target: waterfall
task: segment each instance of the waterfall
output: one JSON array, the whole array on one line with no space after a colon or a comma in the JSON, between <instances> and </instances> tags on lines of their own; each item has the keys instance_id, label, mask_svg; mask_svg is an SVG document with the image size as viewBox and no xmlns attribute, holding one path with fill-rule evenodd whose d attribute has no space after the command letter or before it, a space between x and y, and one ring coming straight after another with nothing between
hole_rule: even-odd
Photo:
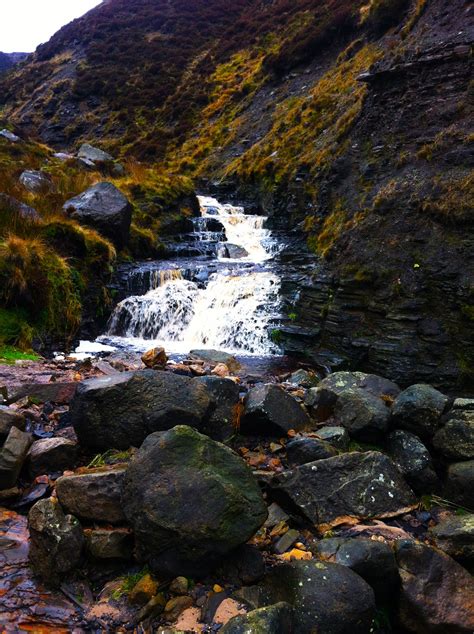
<instances>
[{"instance_id":1,"label":"waterfall","mask_svg":"<svg viewBox=\"0 0 474 634\"><path fill-rule=\"evenodd\" d=\"M278 349L271 337L272 322L278 312L280 280L271 267L271 260L277 245L269 230L265 228L265 217L245 214L244 208L220 204L215 198L200 196L201 217L195 219L193 241L208 240L210 232L217 237L215 256L205 260L210 272L204 284L194 279L184 279L185 266L179 268L179 256L173 263L175 268L164 262L155 270L146 269L149 290L144 295L130 296L118 304L109 322L107 335L101 338L102 341L125 344L140 348L161 344L168 352L185 353L194 348L215 348L243 355L265 356L278 353Z\"/></svg>"}]
</instances>

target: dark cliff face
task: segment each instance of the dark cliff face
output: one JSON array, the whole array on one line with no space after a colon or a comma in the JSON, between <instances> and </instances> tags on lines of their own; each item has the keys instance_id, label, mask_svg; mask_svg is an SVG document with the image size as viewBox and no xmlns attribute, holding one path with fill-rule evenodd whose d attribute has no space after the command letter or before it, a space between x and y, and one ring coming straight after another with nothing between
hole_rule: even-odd
<instances>
[{"instance_id":1,"label":"dark cliff face","mask_svg":"<svg viewBox=\"0 0 474 634\"><path fill-rule=\"evenodd\" d=\"M288 352L299 352L332 367L357 367L389 376L403 384L421 380L445 386L474 384L473 140L471 132L473 5L465 0L378 0L371 2L290 0L222 2L164 2L111 0L65 28L0 87L10 120L55 145L67 147L98 137L116 151L144 157L161 157L173 171L189 174L202 189L214 188L223 197L235 197L270 217L274 228L296 231L315 256L305 275L294 279L290 271L283 284L288 317L280 335Z\"/></svg>"}]
</instances>

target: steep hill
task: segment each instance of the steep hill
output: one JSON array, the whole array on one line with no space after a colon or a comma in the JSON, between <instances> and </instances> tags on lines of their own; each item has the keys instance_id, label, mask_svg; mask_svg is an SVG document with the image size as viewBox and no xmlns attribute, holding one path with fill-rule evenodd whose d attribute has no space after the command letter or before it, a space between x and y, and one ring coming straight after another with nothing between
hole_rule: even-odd
<instances>
[{"instance_id":1,"label":"steep hill","mask_svg":"<svg viewBox=\"0 0 474 634\"><path fill-rule=\"evenodd\" d=\"M359 0L240 0L230 3L220 0L110 0L60 31L27 63L0 83L0 97L10 122L62 149L99 139L114 152L165 162L171 171L189 176L201 187L215 186L222 196L240 199L271 216L274 226L286 231L297 227L320 258L320 268L297 285L287 284L288 321L280 335L287 350L304 352L334 367L354 366L388 375L403 383L424 380L444 384L473 381L474 343L473 179L472 82L473 3L465 0Z\"/></svg>"}]
</instances>

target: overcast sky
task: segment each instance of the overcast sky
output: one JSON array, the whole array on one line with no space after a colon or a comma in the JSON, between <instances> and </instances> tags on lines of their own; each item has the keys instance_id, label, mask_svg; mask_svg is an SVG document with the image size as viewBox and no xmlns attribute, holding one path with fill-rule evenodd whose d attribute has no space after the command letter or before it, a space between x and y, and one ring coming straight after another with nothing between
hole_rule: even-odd
<instances>
[{"instance_id":1,"label":"overcast sky","mask_svg":"<svg viewBox=\"0 0 474 634\"><path fill-rule=\"evenodd\" d=\"M52 35L64 25L82 15L95 6L101 3L101 0L0 0L1 4L0 15L0 52L33 52L39 44L48 41Z\"/></svg>"}]
</instances>

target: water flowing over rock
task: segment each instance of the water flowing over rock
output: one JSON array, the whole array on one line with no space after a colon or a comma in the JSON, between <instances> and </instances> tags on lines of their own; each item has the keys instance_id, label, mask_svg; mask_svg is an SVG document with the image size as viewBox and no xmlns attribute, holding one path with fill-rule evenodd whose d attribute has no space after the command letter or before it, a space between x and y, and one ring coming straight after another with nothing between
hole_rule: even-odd
<instances>
[{"instance_id":1,"label":"water flowing over rock","mask_svg":"<svg viewBox=\"0 0 474 634\"><path fill-rule=\"evenodd\" d=\"M267 516L267 509L258 486L246 464L228 448L185 426L179 426L169 431L150 435L132 461L126 473L122 499L125 513L134 529L139 553L155 570L175 574L201 574L205 568L210 568L221 557L248 540L264 522Z\"/></svg>"},{"instance_id":2,"label":"water flowing over rock","mask_svg":"<svg viewBox=\"0 0 474 634\"><path fill-rule=\"evenodd\" d=\"M276 243L269 230L264 228L265 218L261 216L247 215L241 207L222 205L215 199L200 196L201 217L193 218L194 232L191 236L208 259L206 266L210 273L203 279L179 266L179 258L168 264L170 268L148 273L143 295L131 295L119 303L110 319L106 339L143 346L143 340L152 341L172 352L187 352L194 348L213 348L242 354L267 355L277 352L279 347L271 340L271 323L278 310L280 281L269 263L276 249ZM217 221L228 240L222 243L222 235L215 233ZM220 257L219 244L227 249L224 257ZM177 251L176 256L183 256L183 251Z\"/></svg>"}]
</instances>

